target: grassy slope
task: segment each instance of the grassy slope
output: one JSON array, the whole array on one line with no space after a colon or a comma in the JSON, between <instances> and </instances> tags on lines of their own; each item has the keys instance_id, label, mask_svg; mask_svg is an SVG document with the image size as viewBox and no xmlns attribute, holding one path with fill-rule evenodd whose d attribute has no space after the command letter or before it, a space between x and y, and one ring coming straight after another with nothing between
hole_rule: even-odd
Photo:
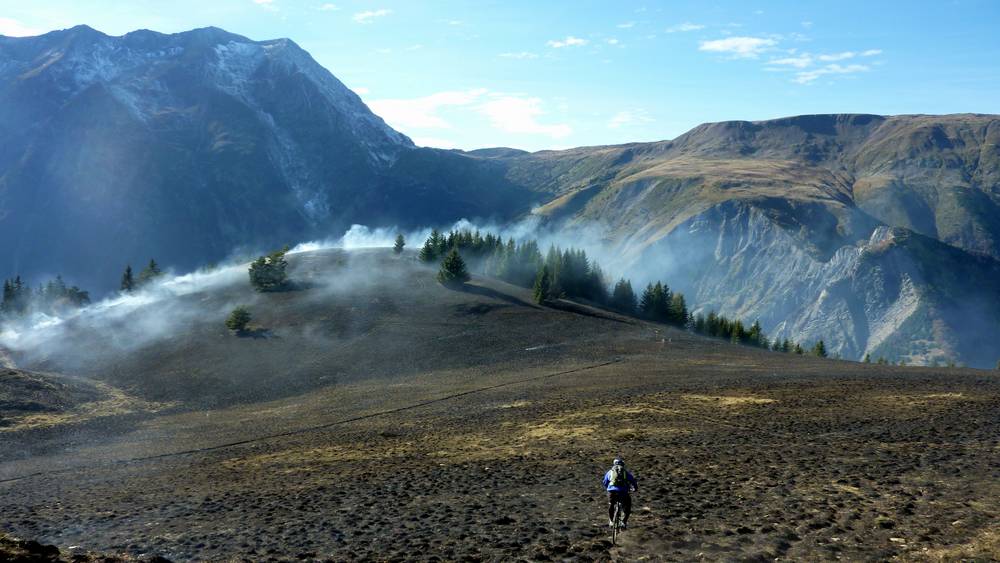
<instances>
[{"instance_id":1,"label":"grassy slope","mask_svg":"<svg viewBox=\"0 0 1000 563\"><path fill-rule=\"evenodd\" d=\"M313 288L256 297L241 285L192 296L206 316L159 345L115 359L111 372L90 363L94 375L143 397L179 400L178 409L145 416L109 417L101 427L76 422L53 428L31 458L6 441L0 463L0 479L42 473L0 485L1 527L20 536L111 552L158 553L177 559L231 557L326 558L558 559L671 558L864 559L997 556L990 530L997 526L996 437L1000 384L985 372L884 367L798 357L743 348L581 307L574 312L528 305L525 291L482 279L461 293L434 284L433 271L384 251L360 253L350 262L378 275L338 290L320 282L346 281L342 253L297 254L293 263L300 281L312 276ZM623 453L642 480L632 528L615 549L607 543L598 478L613 454ZM225 303L247 300L272 338L237 338L220 330Z\"/></svg>"}]
</instances>

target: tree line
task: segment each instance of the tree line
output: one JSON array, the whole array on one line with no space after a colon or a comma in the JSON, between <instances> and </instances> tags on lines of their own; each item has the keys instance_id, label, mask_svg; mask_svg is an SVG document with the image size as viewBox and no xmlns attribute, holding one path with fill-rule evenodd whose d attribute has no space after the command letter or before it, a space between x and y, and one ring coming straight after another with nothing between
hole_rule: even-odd
<instances>
[{"instance_id":1,"label":"tree line","mask_svg":"<svg viewBox=\"0 0 1000 563\"><path fill-rule=\"evenodd\" d=\"M442 262L438 280L448 285L467 281L469 269L522 287L531 288L536 302L540 303L565 297L583 299L627 315L667 324L707 336L729 340L733 343L781 352L803 355L807 351L801 344L788 339L770 341L757 320L748 328L741 319L731 319L713 312L691 315L683 293L673 291L662 280L647 284L641 295L637 296L630 280L622 277L610 288L602 268L581 249L551 246L543 256L536 241L530 239L518 242L511 238L506 241L493 233L468 230L454 230L445 235L434 229L417 254L420 260L429 263ZM828 357L825 343L821 338L809 350L810 354L820 357Z\"/></svg>"},{"instance_id":2,"label":"tree line","mask_svg":"<svg viewBox=\"0 0 1000 563\"><path fill-rule=\"evenodd\" d=\"M34 288L23 282L20 276L4 280L2 299L0 303L0 312L9 317L21 316L31 311L50 313L69 308L80 308L90 303L90 293L74 285L69 287L58 274L55 278Z\"/></svg>"}]
</instances>

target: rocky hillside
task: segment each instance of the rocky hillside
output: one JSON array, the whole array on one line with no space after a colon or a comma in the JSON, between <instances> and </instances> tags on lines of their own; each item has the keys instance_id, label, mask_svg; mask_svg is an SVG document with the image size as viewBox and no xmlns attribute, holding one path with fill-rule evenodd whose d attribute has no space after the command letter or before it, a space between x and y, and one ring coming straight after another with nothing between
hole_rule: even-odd
<instances>
[{"instance_id":1,"label":"rocky hillside","mask_svg":"<svg viewBox=\"0 0 1000 563\"><path fill-rule=\"evenodd\" d=\"M703 307L760 320L772 335L810 340L825 338L835 353L859 360L866 354L923 363L953 359L992 367L1000 351L980 343L981 330L997 331L997 262L1000 252L1000 117L979 115L927 116L815 115L760 122L730 122L701 125L673 141L500 156L511 180L548 195L549 203L536 211L555 225L592 229L596 225L624 258L622 268L669 279Z\"/></svg>"},{"instance_id":2,"label":"rocky hillside","mask_svg":"<svg viewBox=\"0 0 1000 563\"><path fill-rule=\"evenodd\" d=\"M421 149L370 112L358 97L290 40L254 41L212 27L169 36L145 30L114 38L82 26L31 38L0 38L0 238L8 251L0 255L0 274L33 278L58 272L98 295L115 287L124 263L143 264L151 257L180 271L217 261L236 251L340 234L350 223L407 227L445 225L460 218L508 221L534 212L555 228L583 228L611 246L620 271L632 272L638 282L664 277L701 307L762 321L771 335L808 340L825 338L833 352L858 360L866 354L922 362L958 360L991 367L1000 351L977 344L980 329L996 330L999 306L994 289L1000 245L1000 119L986 115L919 116L813 115L758 122L736 121L701 125L672 141L528 153L506 148L467 152Z\"/></svg>"},{"instance_id":3,"label":"rocky hillside","mask_svg":"<svg viewBox=\"0 0 1000 563\"><path fill-rule=\"evenodd\" d=\"M417 149L407 137L391 129L352 92L289 39L256 42L212 27L171 35L142 30L114 38L81 26L36 37L0 39L0 218L0 238L7 249L0 257L0 270L7 275L50 273L56 267L82 285L99 292L113 286L125 263L145 263L150 256L182 270L221 259L238 247L271 246L342 232L351 222L411 225L469 217L507 217L524 206L526 197L484 166L469 170L470 158L448 152Z\"/></svg>"}]
</instances>

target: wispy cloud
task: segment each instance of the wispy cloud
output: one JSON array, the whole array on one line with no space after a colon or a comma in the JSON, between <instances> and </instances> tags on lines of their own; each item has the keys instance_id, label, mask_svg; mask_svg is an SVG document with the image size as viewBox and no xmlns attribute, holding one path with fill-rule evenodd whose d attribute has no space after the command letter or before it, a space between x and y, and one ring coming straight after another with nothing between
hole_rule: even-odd
<instances>
[{"instance_id":1,"label":"wispy cloud","mask_svg":"<svg viewBox=\"0 0 1000 563\"><path fill-rule=\"evenodd\" d=\"M627 29L631 28L635 26L635 22L634 21L630 21L628 22L621 23L616 26L616 27L622 29Z\"/></svg>"},{"instance_id":2,"label":"wispy cloud","mask_svg":"<svg viewBox=\"0 0 1000 563\"><path fill-rule=\"evenodd\" d=\"M10 18L0 17L0 35L12 37L16 37L35 36L44 33L42 30L28 26L17 20Z\"/></svg>"},{"instance_id":3,"label":"wispy cloud","mask_svg":"<svg viewBox=\"0 0 1000 563\"><path fill-rule=\"evenodd\" d=\"M536 59L540 56L531 52L524 51L520 52L507 52L497 55L502 58L519 59Z\"/></svg>"},{"instance_id":4,"label":"wispy cloud","mask_svg":"<svg viewBox=\"0 0 1000 563\"><path fill-rule=\"evenodd\" d=\"M842 65L835 63L814 69L797 73L793 81L800 84L808 84L825 75L838 74L851 74L869 71L870 67L866 65L858 64Z\"/></svg>"},{"instance_id":5,"label":"wispy cloud","mask_svg":"<svg viewBox=\"0 0 1000 563\"><path fill-rule=\"evenodd\" d=\"M330 3L325 3L320 6L317 8L321 11L335 11L340 9L336 4Z\"/></svg>"},{"instance_id":6,"label":"wispy cloud","mask_svg":"<svg viewBox=\"0 0 1000 563\"><path fill-rule=\"evenodd\" d=\"M541 98L515 94L492 92L484 88L465 90L445 91L413 99L389 99L366 101L370 108L394 127L415 134L416 142L433 146L452 146L450 142L436 136L436 131L457 129L448 119L453 119L456 111L467 111L477 116L486 118L494 129L509 133L540 135L556 139L564 138L572 134L572 127L563 123L543 123L542 118L546 115ZM420 136L421 130L430 132L429 136ZM468 121L468 114L464 115L463 122Z\"/></svg>"},{"instance_id":7,"label":"wispy cloud","mask_svg":"<svg viewBox=\"0 0 1000 563\"><path fill-rule=\"evenodd\" d=\"M573 36L568 36L562 40L551 40L547 42L547 46L554 48L561 48L586 45L589 42L585 39L578 38Z\"/></svg>"},{"instance_id":8,"label":"wispy cloud","mask_svg":"<svg viewBox=\"0 0 1000 563\"><path fill-rule=\"evenodd\" d=\"M568 137L572 132L572 128L566 124L542 124L537 119L545 114L542 108L542 102L540 98L509 95L500 95L482 104L478 110L489 118L494 128L511 133L534 134L544 135L556 139Z\"/></svg>"},{"instance_id":9,"label":"wispy cloud","mask_svg":"<svg viewBox=\"0 0 1000 563\"><path fill-rule=\"evenodd\" d=\"M806 68L810 66L815 62L812 56L807 54L803 54L801 55L771 60L767 62L768 65L783 66L798 68Z\"/></svg>"},{"instance_id":10,"label":"wispy cloud","mask_svg":"<svg viewBox=\"0 0 1000 563\"><path fill-rule=\"evenodd\" d=\"M879 49L871 49L862 52L848 51L821 54L797 53L792 56L768 60L765 66L765 70L776 71L797 69L793 81L800 84L807 84L825 75L838 74L850 74L869 71L871 66L860 64L830 64L862 57L869 57L878 55L883 52Z\"/></svg>"},{"instance_id":11,"label":"wispy cloud","mask_svg":"<svg viewBox=\"0 0 1000 563\"><path fill-rule=\"evenodd\" d=\"M704 25L688 22L684 22L670 27L665 30L668 33L689 32L693 31L697 31L705 28Z\"/></svg>"},{"instance_id":12,"label":"wispy cloud","mask_svg":"<svg viewBox=\"0 0 1000 563\"><path fill-rule=\"evenodd\" d=\"M846 51L844 52L818 55L817 59L821 61L827 62L844 60L854 58L857 54L851 51Z\"/></svg>"},{"instance_id":13,"label":"wispy cloud","mask_svg":"<svg viewBox=\"0 0 1000 563\"><path fill-rule=\"evenodd\" d=\"M373 111L395 127L403 129L411 128L418 129L451 129L452 125L437 113L443 108L451 106L466 106L474 103L487 93L486 89L480 88L460 91L445 91L414 99L388 99L369 101L368 105Z\"/></svg>"},{"instance_id":14,"label":"wispy cloud","mask_svg":"<svg viewBox=\"0 0 1000 563\"><path fill-rule=\"evenodd\" d=\"M761 37L752 37L738 36L728 38L701 42L699 48L702 51L728 54L736 58L757 58L762 53L772 48L777 45L777 41L773 39Z\"/></svg>"},{"instance_id":15,"label":"wispy cloud","mask_svg":"<svg viewBox=\"0 0 1000 563\"><path fill-rule=\"evenodd\" d=\"M360 96L362 95L366 95L370 93L370 89L366 87L355 87L357 88L353 88L353 91Z\"/></svg>"},{"instance_id":16,"label":"wispy cloud","mask_svg":"<svg viewBox=\"0 0 1000 563\"><path fill-rule=\"evenodd\" d=\"M393 10L387 9L380 9L376 10L370 10L357 13L354 14L352 19L357 23L371 23L374 19L386 16L391 14Z\"/></svg>"},{"instance_id":17,"label":"wispy cloud","mask_svg":"<svg viewBox=\"0 0 1000 563\"><path fill-rule=\"evenodd\" d=\"M641 109L634 110L625 110L617 113L609 119L607 126L612 129L617 129L629 125L641 123L648 123L653 121L646 111Z\"/></svg>"},{"instance_id":18,"label":"wispy cloud","mask_svg":"<svg viewBox=\"0 0 1000 563\"><path fill-rule=\"evenodd\" d=\"M610 45L619 45L620 41L616 38L610 38L606 40L606 43Z\"/></svg>"},{"instance_id":19,"label":"wispy cloud","mask_svg":"<svg viewBox=\"0 0 1000 563\"><path fill-rule=\"evenodd\" d=\"M253 3L266 9L273 11L277 11L278 9L277 5L275 4L275 0L252 0Z\"/></svg>"}]
</instances>

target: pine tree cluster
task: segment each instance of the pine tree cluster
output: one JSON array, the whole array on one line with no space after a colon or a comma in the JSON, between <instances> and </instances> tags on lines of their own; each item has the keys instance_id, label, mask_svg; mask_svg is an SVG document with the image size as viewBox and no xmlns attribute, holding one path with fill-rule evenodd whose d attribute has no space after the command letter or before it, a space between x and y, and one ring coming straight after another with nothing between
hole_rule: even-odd
<instances>
[{"instance_id":1,"label":"pine tree cluster","mask_svg":"<svg viewBox=\"0 0 1000 563\"><path fill-rule=\"evenodd\" d=\"M69 308L80 308L90 303L89 293L76 286L67 286L63 279L59 276L33 289L23 282L19 275L14 278L4 280L2 300L0 304L0 312L9 317L23 315L32 311L52 313Z\"/></svg>"},{"instance_id":2,"label":"pine tree cluster","mask_svg":"<svg viewBox=\"0 0 1000 563\"><path fill-rule=\"evenodd\" d=\"M581 250L572 248L562 249L552 245L543 257L535 240L519 242L476 230L454 230L445 235L434 229L423 245L418 256L424 262L435 262L455 252L438 274L443 283L450 283L454 277L448 271L457 269L456 257L461 263L461 272L468 268L484 275L498 278L518 286L532 288L535 301L541 303L562 297L585 299L624 314L681 327L706 336L726 339L734 343L801 355L807 352L802 345L788 339L770 341L757 320L749 328L739 319L732 320L713 312L695 315L690 314L684 294L672 291L667 284L659 281L647 285L641 296L637 297L630 280L621 277L609 291L603 270ZM821 339L809 350L814 356L827 357L825 344Z\"/></svg>"}]
</instances>

